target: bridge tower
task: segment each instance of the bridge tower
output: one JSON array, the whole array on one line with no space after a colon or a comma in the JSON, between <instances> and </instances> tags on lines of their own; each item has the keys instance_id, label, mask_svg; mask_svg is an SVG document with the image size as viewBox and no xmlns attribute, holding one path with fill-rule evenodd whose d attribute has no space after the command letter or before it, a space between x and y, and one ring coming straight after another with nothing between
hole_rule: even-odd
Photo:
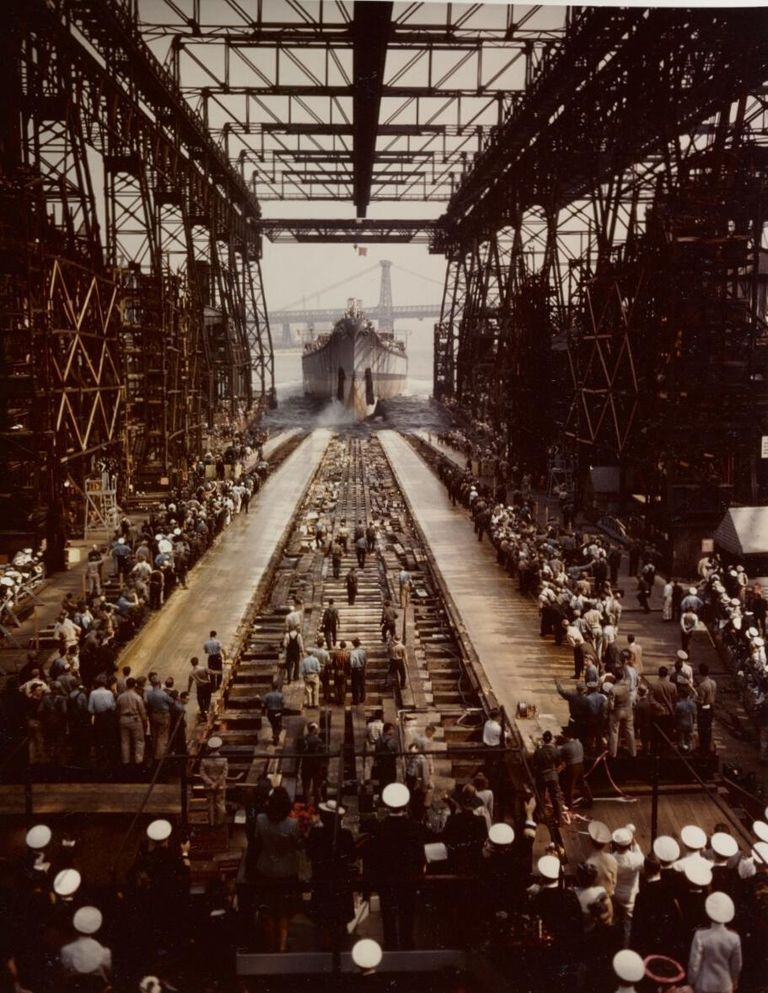
<instances>
[{"instance_id":1,"label":"bridge tower","mask_svg":"<svg viewBox=\"0 0 768 993\"><path fill-rule=\"evenodd\" d=\"M392 331L394 323L393 310L393 303L391 281L391 269L393 262L386 260L380 260L381 274L380 292L378 310L378 326L379 330L388 331Z\"/></svg>"}]
</instances>

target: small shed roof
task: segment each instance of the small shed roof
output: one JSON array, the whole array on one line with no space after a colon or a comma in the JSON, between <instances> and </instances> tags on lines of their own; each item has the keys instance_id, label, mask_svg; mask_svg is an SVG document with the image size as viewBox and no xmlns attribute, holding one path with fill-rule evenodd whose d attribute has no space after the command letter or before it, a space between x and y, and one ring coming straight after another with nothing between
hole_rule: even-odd
<instances>
[{"instance_id":1,"label":"small shed roof","mask_svg":"<svg viewBox=\"0 0 768 993\"><path fill-rule=\"evenodd\" d=\"M713 535L716 544L723 550L735 556L760 555L768 554L768 507L741 507L729 509Z\"/></svg>"}]
</instances>

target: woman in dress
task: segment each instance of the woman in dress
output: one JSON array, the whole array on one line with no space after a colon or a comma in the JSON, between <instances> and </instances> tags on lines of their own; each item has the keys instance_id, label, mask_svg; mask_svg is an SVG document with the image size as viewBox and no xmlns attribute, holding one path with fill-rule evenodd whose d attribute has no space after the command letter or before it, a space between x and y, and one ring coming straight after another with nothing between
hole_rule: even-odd
<instances>
[{"instance_id":1,"label":"woman in dress","mask_svg":"<svg viewBox=\"0 0 768 993\"><path fill-rule=\"evenodd\" d=\"M255 841L259 851L256 865L257 883L263 902L265 936L269 951L287 951L288 928L298 896L299 851L304 844L298 820L289 816L293 803L284 787L276 787L269 796L265 811L257 816Z\"/></svg>"}]
</instances>

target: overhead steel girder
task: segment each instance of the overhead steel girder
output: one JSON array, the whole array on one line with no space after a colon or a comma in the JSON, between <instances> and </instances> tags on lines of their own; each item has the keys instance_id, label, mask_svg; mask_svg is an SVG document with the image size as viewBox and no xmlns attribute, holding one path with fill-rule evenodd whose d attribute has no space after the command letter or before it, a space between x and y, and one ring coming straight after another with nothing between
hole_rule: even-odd
<instances>
[{"instance_id":1,"label":"overhead steel girder","mask_svg":"<svg viewBox=\"0 0 768 993\"><path fill-rule=\"evenodd\" d=\"M434 248L443 252L503 224L505 210L523 209L556 196L560 206L598 187L600 183L653 153L665 153L673 139L699 124L725 102L762 84L768 73L768 11L753 9L691 10L591 8L580 11L557 54L547 60L522 99L462 180L441 220Z\"/></svg>"},{"instance_id":2,"label":"overhead steel girder","mask_svg":"<svg viewBox=\"0 0 768 993\"><path fill-rule=\"evenodd\" d=\"M230 3L215 6L208 0L192 0L181 7L175 0L151 1L140 0L139 11L143 13L141 28L146 37L155 41L169 38L197 44L226 44L250 47L349 47L352 3L348 0L336 4L276 2L249 5ZM540 5L525 6L508 4L497 9L491 22L479 16L483 5L403 3L396 8L393 23L391 46L444 46L454 48L485 46L521 46L535 42L556 41L562 34L563 27L545 23L552 18ZM226 11L226 18L219 16L221 9Z\"/></svg>"},{"instance_id":3,"label":"overhead steel girder","mask_svg":"<svg viewBox=\"0 0 768 993\"><path fill-rule=\"evenodd\" d=\"M352 158L354 173L354 203L358 217L365 217L370 200L380 107L382 98L387 47L393 6L391 2L362 3L355 2L352 28L353 50L353 139Z\"/></svg>"},{"instance_id":4,"label":"overhead steel girder","mask_svg":"<svg viewBox=\"0 0 768 993\"><path fill-rule=\"evenodd\" d=\"M225 196L234 202L245 217L258 218L260 211L257 201L211 137L200 118L189 106L172 75L165 70L144 43L128 10L116 0L55 0L54 14L65 25L74 25L102 57L118 46L124 55L125 72L138 82L142 97L159 112L161 121L171 119L184 146L203 160L206 173L212 182L220 185ZM119 64L113 62L113 70L120 78ZM31 0L42 8L51 8L39 0Z\"/></svg>"},{"instance_id":5,"label":"overhead steel girder","mask_svg":"<svg viewBox=\"0 0 768 993\"><path fill-rule=\"evenodd\" d=\"M395 243L428 244L435 221L408 219L394 220L302 219L270 219L260 221L260 232L273 242Z\"/></svg>"}]
</instances>

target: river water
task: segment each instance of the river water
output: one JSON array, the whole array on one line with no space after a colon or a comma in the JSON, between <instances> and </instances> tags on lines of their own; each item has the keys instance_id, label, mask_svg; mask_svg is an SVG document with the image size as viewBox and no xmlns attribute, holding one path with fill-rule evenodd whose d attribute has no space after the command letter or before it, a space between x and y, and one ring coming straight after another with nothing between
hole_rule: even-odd
<instances>
[{"instance_id":1,"label":"river water","mask_svg":"<svg viewBox=\"0 0 768 993\"><path fill-rule=\"evenodd\" d=\"M379 415L362 423L356 421L349 411L336 401L325 403L304 396L301 365L301 350L275 350L275 374L278 402L277 408L266 415L264 423L270 433L287 428L344 428L364 433L383 428L392 428L406 432L417 429L437 432L448 429L449 423L444 411L431 400L432 386L432 349L431 334L420 330L409 337L408 351L409 361L409 377L406 389L402 395L385 402Z\"/></svg>"}]
</instances>

